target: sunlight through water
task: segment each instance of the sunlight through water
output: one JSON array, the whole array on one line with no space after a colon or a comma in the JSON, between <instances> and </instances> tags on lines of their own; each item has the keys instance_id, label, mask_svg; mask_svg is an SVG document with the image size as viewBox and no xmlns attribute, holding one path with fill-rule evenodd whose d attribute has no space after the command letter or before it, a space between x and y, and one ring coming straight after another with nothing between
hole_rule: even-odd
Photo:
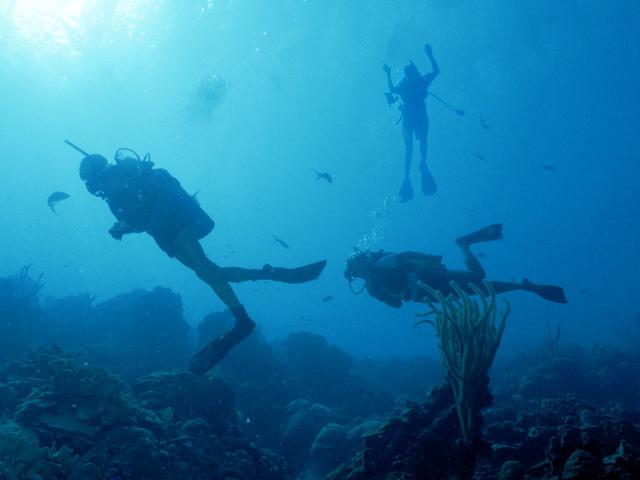
<instances>
[{"instance_id":1,"label":"sunlight through water","mask_svg":"<svg viewBox=\"0 0 640 480\"><path fill-rule=\"evenodd\" d=\"M148 0L120 0L110 1L88 0L0 0L5 18L2 24L6 41L14 54L27 53L44 61L49 57L64 57L73 59L103 45L145 37L150 14L158 13L164 2Z\"/></svg>"},{"instance_id":2,"label":"sunlight through water","mask_svg":"<svg viewBox=\"0 0 640 480\"><path fill-rule=\"evenodd\" d=\"M25 40L40 49L51 50L66 48L74 50L74 44L81 26L82 19L87 9L87 0L18 0L15 4L11 13L11 18L17 33Z\"/></svg>"}]
</instances>

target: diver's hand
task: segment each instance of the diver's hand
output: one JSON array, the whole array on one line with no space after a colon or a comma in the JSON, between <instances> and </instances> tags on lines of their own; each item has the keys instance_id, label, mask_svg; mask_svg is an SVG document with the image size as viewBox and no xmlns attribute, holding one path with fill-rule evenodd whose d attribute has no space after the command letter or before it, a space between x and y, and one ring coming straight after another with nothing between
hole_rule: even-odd
<instances>
[{"instance_id":1,"label":"diver's hand","mask_svg":"<svg viewBox=\"0 0 640 480\"><path fill-rule=\"evenodd\" d=\"M128 232L128 227L126 223L122 222L118 222L113 225L109 231L109 233L113 238L117 240L121 240L124 234Z\"/></svg>"},{"instance_id":2,"label":"diver's hand","mask_svg":"<svg viewBox=\"0 0 640 480\"><path fill-rule=\"evenodd\" d=\"M384 72L388 75L390 74L391 69L389 65L387 64L386 63L383 67Z\"/></svg>"},{"instance_id":3,"label":"diver's hand","mask_svg":"<svg viewBox=\"0 0 640 480\"><path fill-rule=\"evenodd\" d=\"M429 57L433 56L432 46L431 45L427 43L424 48L425 48L425 52Z\"/></svg>"}]
</instances>

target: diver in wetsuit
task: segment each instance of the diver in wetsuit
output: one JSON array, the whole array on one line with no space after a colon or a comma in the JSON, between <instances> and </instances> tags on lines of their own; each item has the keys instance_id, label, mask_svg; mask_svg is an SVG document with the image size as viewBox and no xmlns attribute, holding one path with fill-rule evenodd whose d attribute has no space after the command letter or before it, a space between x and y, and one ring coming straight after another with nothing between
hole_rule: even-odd
<instances>
[{"instance_id":1,"label":"diver in wetsuit","mask_svg":"<svg viewBox=\"0 0 640 480\"><path fill-rule=\"evenodd\" d=\"M399 192L399 197L402 202L407 202L413 198L413 190L410 177L413 149L413 136L420 142L420 155L421 187L424 195L433 195L437 190L435 182L426 164L427 152L427 141L429 122L425 101L428 94L428 89L433 80L437 77L440 71L433 54L431 45L427 44L424 49L432 65L432 72L424 75L420 74L416 66L412 62L405 66L403 70L404 76L398 85L394 84L391 78L391 68L385 64L383 68L386 74L390 96L396 94L400 96L402 103L401 107L402 115L402 129L405 146L404 171L404 180Z\"/></svg>"},{"instance_id":2,"label":"diver in wetsuit","mask_svg":"<svg viewBox=\"0 0 640 480\"><path fill-rule=\"evenodd\" d=\"M370 295L392 307L398 308L406 301L422 302L426 295L424 290L420 288L418 282L422 282L446 296L454 291L449 283L454 281L463 289L472 294L472 290L468 288L469 282L480 286L486 275L483 267L470 250L470 246L476 243L502 239L502 224L494 224L457 239L456 243L462 250L467 271L449 270L442 262L442 257L415 252L392 253L383 251L373 252L358 251L348 259L345 275L350 284L356 278L362 278L365 283L364 287ZM504 293L509 291L520 290L532 292L547 300L558 303L567 303L562 287L535 284L525 279L520 283L496 281L489 281L497 293Z\"/></svg>"},{"instance_id":3,"label":"diver in wetsuit","mask_svg":"<svg viewBox=\"0 0 640 480\"><path fill-rule=\"evenodd\" d=\"M316 279L325 267L326 260L298 268L291 269L274 267L266 265L261 269L248 269L236 267L220 267L207 257L199 241L208 235L214 228L214 222L200 206L196 200L183 189L178 181L165 170L154 168L152 162L130 157L116 160L116 164L109 164L105 158L99 155L88 155L81 161L79 173L90 193L106 200L117 221L108 232L119 241L125 234L145 232L152 236L162 250L195 272L198 277L209 285L234 316L236 324L230 331L213 340L191 359L189 369L196 374L204 374L215 365L235 346L253 331L255 324L237 298L229 283L260 280L270 280L291 283L301 283Z\"/></svg>"}]
</instances>

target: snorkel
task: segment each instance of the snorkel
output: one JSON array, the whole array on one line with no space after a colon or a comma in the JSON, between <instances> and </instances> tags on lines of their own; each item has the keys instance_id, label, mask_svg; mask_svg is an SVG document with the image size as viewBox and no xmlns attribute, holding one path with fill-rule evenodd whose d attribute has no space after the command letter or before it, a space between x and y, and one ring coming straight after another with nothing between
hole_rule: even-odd
<instances>
[{"instance_id":1,"label":"snorkel","mask_svg":"<svg viewBox=\"0 0 640 480\"><path fill-rule=\"evenodd\" d=\"M138 162L151 164L152 167L154 165L151 161L150 153L146 153L144 157L141 159L138 153L131 149L122 147L117 149L114 155L114 159L115 163L119 163L123 161L132 160L137 160ZM90 156L90 154L72 142L65 139L64 142L69 146L78 152L86 157Z\"/></svg>"},{"instance_id":2,"label":"snorkel","mask_svg":"<svg viewBox=\"0 0 640 480\"><path fill-rule=\"evenodd\" d=\"M74 149L86 157L87 156L91 155L73 143L68 140L65 139L64 142L72 148Z\"/></svg>"}]
</instances>

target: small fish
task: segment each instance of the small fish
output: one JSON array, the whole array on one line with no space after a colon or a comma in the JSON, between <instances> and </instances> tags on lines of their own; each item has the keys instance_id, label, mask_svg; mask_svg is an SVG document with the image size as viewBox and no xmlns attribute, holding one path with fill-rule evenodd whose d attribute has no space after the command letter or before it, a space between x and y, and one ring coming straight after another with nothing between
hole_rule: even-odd
<instances>
[{"instance_id":1,"label":"small fish","mask_svg":"<svg viewBox=\"0 0 640 480\"><path fill-rule=\"evenodd\" d=\"M47 200L47 203L50 209L55 213L56 213L55 208L56 204L60 202L69 198L70 198L70 195L64 192L58 191L54 191L56 192L51 193Z\"/></svg>"},{"instance_id":2,"label":"small fish","mask_svg":"<svg viewBox=\"0 0 640 480\"><path fill-rule=\"evenodd\" d=\"M317 177L316 180L317 181L321 179L323 179L327 181L330 185L332 183L332 179L331 175L327 172L321 173L317 171L314 171Z\"/></svg>"},{"instance_id":3,"label":"small fish","mask_svg":"<svg viewBox=\"0 0 640 480\"><path fill-rule=\"evenodd\" d=\"M486 161L486 157L484 155L477 153L474 152L473 155L477 158L483 161Z\"/></svg>"},{"instance_id":4,"label":"small fish","mask_svg":"<svg viewBox=\"0 0 640 480\"><path fill-rule=\"evenodd\" d=\"M478 258L486 258L486 253L482 252L478 252L475 256Z\"/></svg>"},{"instance_id":5,"label":"small fish","mask_svg":"<svg viewBox=\"0 0 640 480\"><path fill-rule=\"evenodd\" d=\"M481 117L480 120L481 127L486 130L490 130L491 128Z\"/></svg>"},{"instance_id":6,"label":"small fish","mask_svg":"<svg viewBox=\"0 0 640 480\"><path fill-rule=\"evenodd\" d=\"M274 239L274 243L277 243L286 249L289 249L290 247L286 242L279 238L274 235L272 235Z\"/></svg>"},{"instance_id":7,"label":"small fish","mask_svg":"<svg viewBox=\"0 0 640 480\"><path fill-rule=\"evenodd\" d=\"M332 301L334 297L330 295L329 295L327 296L326 296L322 298L322 302L326 302L325 303Z\"/></svg>"},{"instance_id":8,"label":"small fish","mask_svg":"<svg viewBox=\"0 0 640 480\"><path fill-rule=\"evenodd\" d=\"M543 170L547 171L552 172L556 170L555 166L551 165L552 164L548 164L544 166L543 165L542 170Z\"/></svg>"}]
</instances>

